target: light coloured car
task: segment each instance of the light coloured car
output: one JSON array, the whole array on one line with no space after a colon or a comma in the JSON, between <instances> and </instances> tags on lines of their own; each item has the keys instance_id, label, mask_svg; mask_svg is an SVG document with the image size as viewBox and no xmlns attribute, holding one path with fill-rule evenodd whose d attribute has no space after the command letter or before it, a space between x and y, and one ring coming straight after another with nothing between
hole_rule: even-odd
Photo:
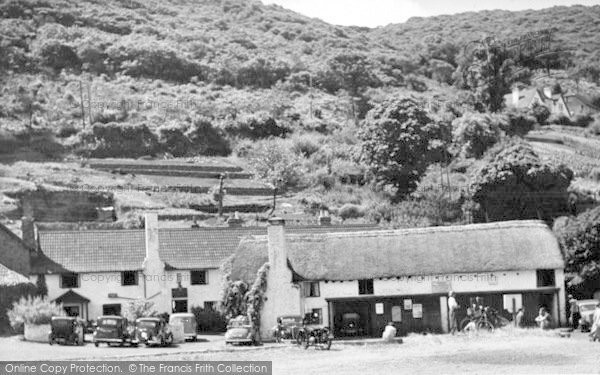
<instances>
[{"instance_id":1,"label":"light coloured car","mask_svg":"<svg viewBox=\"0 0 600 375\"><path fill-rule=\"evenodd\" d=\"M593 316L596 306L599 302L598 300L594 299L587 299L585 300L578 300L576 303L579 308L580 316L579 324L582 332L590 331L592 324Z\"/></svg>"},{"instance_id":2,"label":"light coloured car","mask_svg":"<svg viewBox=\"0 0 600 375\"><path fill-rule=\"evenodd\" d=\"M176 324L183 324L183 331L185 339L195 341L197 340L197 324L196 319L194 314L190 313L175 313L169 316L169 324L172 326Z\"/></svg>"},{"instance_id":3,"label":"light coloured car","mask_svg":"<svg viewBox=\"0 0 600 375\"><path fill-rule=\"evenodd\" d=\"M256 330L247 317L241 315L233 318L229 321L225 335L225 344L232 344L236 343L239 344L243 343L250 344L256 344L257 334Z\"/></svg>"}]
</instances>

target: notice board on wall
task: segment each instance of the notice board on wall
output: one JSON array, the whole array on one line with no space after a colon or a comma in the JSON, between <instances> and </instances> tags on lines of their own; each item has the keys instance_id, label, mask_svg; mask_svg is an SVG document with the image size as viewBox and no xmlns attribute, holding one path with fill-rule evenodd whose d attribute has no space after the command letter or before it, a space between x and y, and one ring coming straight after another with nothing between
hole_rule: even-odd
<instances>
[{"instance_id":1,"label":"notice board on wall","mask_svg":"<svg viewBox=\"0 0 600 375\"><path fill-rule=\"evenodd\" d=\"M401 306L393 306L391 310L392 320L394 322L401 322L402 320L402 311Z\"/></svg>"},{"instance_id":2,"label":"notice board on wall","mask_svg":"<svg viewBox=\"0 0 600 375\"><path fill-rule=\"evenodd\" d=\"M422 304L413 304L412 306L413 318L421 319L423 316Z\"/></svg>"}]
</instances>

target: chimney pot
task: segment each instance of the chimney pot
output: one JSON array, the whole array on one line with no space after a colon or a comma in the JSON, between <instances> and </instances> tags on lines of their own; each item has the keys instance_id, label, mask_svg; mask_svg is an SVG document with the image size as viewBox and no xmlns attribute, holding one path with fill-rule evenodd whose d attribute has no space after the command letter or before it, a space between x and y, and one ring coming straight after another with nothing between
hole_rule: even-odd
<instances>
[{"instance_id":1,"label":"chimney pot","mask_svg":"<svg viewBox=\"0 0 600 375\"><path fill-rule=\"evenodd\" d=\"M239 213L236 211L234 214L234 216L229 218L227 221L228 226L231 227L242 227L242 225L244 221L239 217Z\"/></svg>"},{"instance_id":2,"label":"chimney pot","mask_svg":"<svg viewBox=\"0 0 600 375\"><path fill-rule=\"evenodd\" d=\"M25 216L27 217L22 217L21 222L21 229L22 233L21 237L22 237L24 243L29 247L37 251L37 239L34 221L33 217L29 217Z\"/></svg>"},{"instance_id":3,"label":"chimney pot","mask_svg":"<svg viewBox=\"0 0 600 375\"><path fill-rule=\"evenodd\" d=\"M277 217L272 217L268 219L268 221L269 225L274 226L284 226L285 224L285 222L283 218Z\"/></svg>"},{"instance_id":4,"label":"chimney pot","mask_svg":"<svg viewBox=\"0 0 600 375\"><path fill-rule=\"evenodd\" d=\"M513 106L517 107L519 103L520 94L519 89L519 87L515 85L512 90L512 102Z\"/></svg>"}]
</instances>

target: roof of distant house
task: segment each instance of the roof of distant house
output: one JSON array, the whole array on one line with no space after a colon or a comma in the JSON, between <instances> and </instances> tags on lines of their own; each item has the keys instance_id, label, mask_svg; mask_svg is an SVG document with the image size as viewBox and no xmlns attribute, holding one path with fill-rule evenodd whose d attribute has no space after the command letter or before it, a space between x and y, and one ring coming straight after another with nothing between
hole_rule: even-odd
<instances>
[{"instance_id":1,"label":"roof of distant house","mask_svg":"<svg viewBox=\"0 0 600 375\"><path fill-rule=\"evenodd\" d=\"M564 268L564 261L557 241L550 229L541 221L508 221L502 222L456 226L419 228L400 230L382 230L366 232L314 234L310 236L286 235L287 243L288 263L296 280L328 280L335 281L407 276L432 275ZM266 236L257 236L242 240L231 262L233 279L253 282L258 268L268 261Z\"/></svg>"},{"instance_id":2,"label":"roof of distant house","mask_svg":"<svg viewBox=\"0 0 600 375\"><path fill-rule=\"evenodd\" d=\"M17 272L10 269L4 265L0 264L0 287L10 286L14 286L22 284L31 284L30 280L25 276Z\"/></svg>"},{"instance_id":3,"label":"roof of distant house","mask_svg":"<svg viewBox=\"0 0 600 375\"><path fill-rule=\"evenodd\" d=\"M38 231L41 254L32 258L31 273L94 272L117 272L131 270L141 270L145 255L145 237L144 230L115 230L57 231ZM161 259L172 269L204 269L219 268L225 258L234 253L240 242L244 237L256 235L266 235L268 227L215 228L203 228L159 229L159 251ZM375 225L331 225L329 226L290 226L286 228L292 233L315 233L349 231L365 231L377 229Z\"/></svg>"}]
</instances>

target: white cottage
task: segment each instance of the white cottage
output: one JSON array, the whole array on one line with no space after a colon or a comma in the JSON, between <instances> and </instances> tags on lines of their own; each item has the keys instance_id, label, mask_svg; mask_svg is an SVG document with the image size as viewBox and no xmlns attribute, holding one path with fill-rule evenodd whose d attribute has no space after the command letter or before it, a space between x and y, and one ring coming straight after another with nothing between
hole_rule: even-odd
<instances>
[{"instance_id":1,"label":"white cottage","mask_svg":"<svg viewBox=\"0 0 600 375\"><path fill-rule=\"evenodd\" d=\"M262 327L272 327L277 316L311 312L320 316L323 324L329 325L337 336L342 336L344 315L358 313L361 332L367 336L380 336L387 322L395 322L401 333L420 331L448 331L447 294L451 290L456 293L460 308L459 319L465 316L470 298L481 297L487 305L507 314L524 306L527 320L532 321L541 305L547 307L558 325L566 322L565 311L564 260L556 239L549 228L541 221L514 221L458 226L360 232L297 235L287 233L282 219L271 219L268 236L257 236L243 240L232 260L232 278L253 282L259 267L266 262L270 263L265 306L262 315Z\"/></svg>"}]
</instances>

